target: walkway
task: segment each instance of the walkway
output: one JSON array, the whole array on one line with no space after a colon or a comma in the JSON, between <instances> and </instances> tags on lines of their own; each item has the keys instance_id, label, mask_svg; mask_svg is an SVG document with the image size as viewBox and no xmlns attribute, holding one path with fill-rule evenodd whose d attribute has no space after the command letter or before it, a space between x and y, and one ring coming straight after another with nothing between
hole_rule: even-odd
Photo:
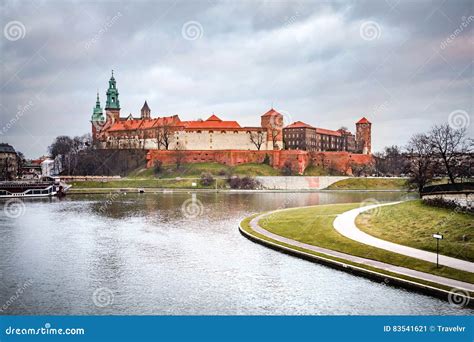
<instances>
[{"instance_id":1,"label":"walkway","mask_svg":"<svg viewBox=\"0 0 474 342\"><path fill-rule=\"evenodd\" d=\"M391 203L371 205L350 210L337 216L333 223L334 228L341 234L346 237L361 243L365 244L393 252L429 262L436 263L436 253L426 251L398 244L377 238L362 231L356 226L355 221L356 217L361 213L372 209L384 206L397 204L401 202L391 202ZM439 255L439 264L456 269L474 273L474 263L442 255Z\"/></svg>"},{"instance_id":2,"label":"walkway","mask_svg":"<svg viewBox=\"0 0 474 342\"><path fill-rule=\"evenodd\" d=\"M258 223L261 219L276 212L294 209L294 208L274 211L257 216L250 221L250 227L256 232L276 241L280 242L330 256L347 260L356 263L377 268L385 271L392 272L411 277L416 278L446 286L470 291L474 291L474 284L464 282L414 270L360 257L355 256L324 248L304 243L277 235L268 231L261 227Z\"/></svg>"}]
</instances>

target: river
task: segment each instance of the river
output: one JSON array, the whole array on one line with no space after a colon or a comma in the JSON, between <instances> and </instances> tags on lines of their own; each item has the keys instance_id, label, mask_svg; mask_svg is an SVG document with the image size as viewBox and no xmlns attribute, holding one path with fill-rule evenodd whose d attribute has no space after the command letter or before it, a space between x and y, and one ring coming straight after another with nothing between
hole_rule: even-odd
<instances>
[{"instance_id":1,"label":"river","mask_svg":"<svg viewBox=\"0 0 474 342\"><path fill-rule=\"evenodd\" d=\"M403 289L390 286L283 254L252 242L242 236L237 229L240 220L253 213L280 208L330 203L359 202L370 197L382 201L399 199L404 194L394 193L315 192L311 193L173 193L155 194L73 195L60 199L31 199L23 201L14 216L0 209L0 314L30 314L59 315L86 314L159 315L232 314L331 315L472 314L473 310L451 306L448 302Z\"/></svg>"}]
</instances>

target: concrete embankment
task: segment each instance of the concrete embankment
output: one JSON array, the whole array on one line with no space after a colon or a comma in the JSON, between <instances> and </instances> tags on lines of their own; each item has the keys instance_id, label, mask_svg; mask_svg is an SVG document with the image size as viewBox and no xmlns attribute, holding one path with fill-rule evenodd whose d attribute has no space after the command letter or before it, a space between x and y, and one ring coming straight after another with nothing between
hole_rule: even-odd
<instances>
[{"instance_id":1,"label":"concrete embankment","mask_svg":"<svg viewBox=\"0 0 474 342\"><path fill-rule=\"evenodd\" d=\"M256 178L260 183L264 189L271 190L321 190L326 188L332 184L341 180L349 178L344 176L260 176Z\"/></svg>"}]
</instances>

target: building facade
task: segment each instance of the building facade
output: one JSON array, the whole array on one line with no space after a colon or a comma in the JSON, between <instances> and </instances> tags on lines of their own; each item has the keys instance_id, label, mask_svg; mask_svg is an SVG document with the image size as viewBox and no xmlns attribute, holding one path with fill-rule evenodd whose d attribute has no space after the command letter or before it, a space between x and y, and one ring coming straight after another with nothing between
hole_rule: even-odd
<instances>
[{"instance_id":1,"label":"building facade","mask_svg":"<svg viewBox=\"0 0 474 342\"><path fill-rule=\"evenodd\" d=\"M14 148L10 145L6 143L0 143L0 180L12 180L16 178L18 174L18 156Z\"/></svg>"},{"instance_id":2,"label":"building facade","mask_svg":"<svg viewBox=\"0 0 474 342\"><path fill-rule=\"evenodd\" d=\"M354 152L365 149L366 153L370 154L370 123L360 120L356 136L345 130L334 131L313 127L301 122L296 122L284 128L283 115L272 108L260 117L260 126L250 127L243 127L236 121L226 121L213 114L205 120L184 121L177 115L152 118L150 107L146 101L140 111L140 117L134 117L131 113L126 117L121 117L119 97L116 81L112 72L106 96L105 115L101 106L98 93L91 120L93 138L96 145L101 148L164 150L227 150L268 151L286 149L296 149L312 151L347 151Z\"/></svg>"}]
</instances>

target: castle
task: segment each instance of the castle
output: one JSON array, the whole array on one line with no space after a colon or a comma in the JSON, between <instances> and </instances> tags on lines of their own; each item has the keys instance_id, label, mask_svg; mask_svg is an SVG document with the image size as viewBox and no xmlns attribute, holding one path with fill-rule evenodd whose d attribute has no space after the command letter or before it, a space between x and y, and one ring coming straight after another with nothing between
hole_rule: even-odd
<instances>
[{"instance_id":1,"label":"castle","mask_svg":"<svg viewBox=\"0 0 474 342\"><path fill-rule=\"evenodd\" d=\"M113 71L106 95L105 116L98 95L91 119L93 139L96 147L106 149L141 149L150 150L149 159L158 158L167 160L172 151L183 151L189 162L204 161L220 161L218 151L239 151L239 162L252 162L256 160L252 156L267 154L272 156L273 161L281 158L275 156L276 151L284 151L283 155L296 155L301 152L312 153L321 153L342 152L349 157L356 154L371 156L371 123L364 117L357 122L355 135L346 129L332 130L315 127L300 121L285 126L282 114L272 108L260 117L260 126L250 127L243 127L236 121L226 121L213 114L205 120L182 121L178 115L151 118L151 110L146 101L141 109L139 118L130 114L126 117L120 117L119 93Z\"/></svg>"}]
</instances>

